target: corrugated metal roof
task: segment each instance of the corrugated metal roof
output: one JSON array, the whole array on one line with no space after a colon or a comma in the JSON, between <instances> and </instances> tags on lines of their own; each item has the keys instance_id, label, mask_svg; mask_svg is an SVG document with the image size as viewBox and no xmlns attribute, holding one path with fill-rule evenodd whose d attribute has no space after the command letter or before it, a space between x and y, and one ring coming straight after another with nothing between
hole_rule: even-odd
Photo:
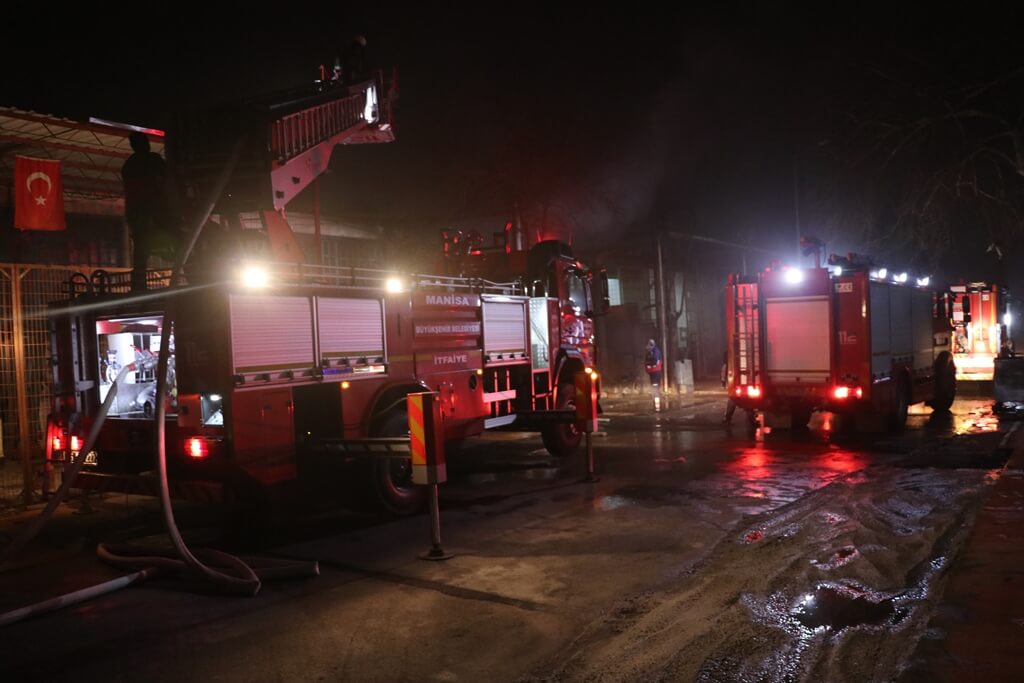
<instances>
[{"instance_id":1,"label":"corrugated metal roof","mask_svg":"<svg viewBox=\"0 0 1024 683\"><path fill-rule=\"evenodd\" d=\"M16 155L61 160L64 197L68 209L86 204L91 200L101 204L120 203L123 199L123 188L120 176L121 166L131 153L128 137L133 130L142 130L149 134L152 150L162 155L164 151L163 132L99 120L83 122L12 108L0 107L0 185L11 186Z\"/></svg>"}]
</instances>

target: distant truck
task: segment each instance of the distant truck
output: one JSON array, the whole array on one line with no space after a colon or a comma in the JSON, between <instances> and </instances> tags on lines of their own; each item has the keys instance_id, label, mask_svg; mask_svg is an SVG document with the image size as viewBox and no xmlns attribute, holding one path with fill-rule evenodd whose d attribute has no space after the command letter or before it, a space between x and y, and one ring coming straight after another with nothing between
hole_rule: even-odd
<instances>
[{"instance_id":1,"label":"distant truck","mask_svg":"<svg viewBox=\"0 0 1024 683\"><path fill-rule=\"evenodd\" d=\"M884 418L890 430L900 430L904 426L910 405L927 401L936 410L949 410L956 395L956 367L951 349L949 315L950 297L929 287L927 279L910 281L905 273L895 274L871 267L861 259L832 257L829 266L806 269L774 267L752 275L730 275L725 293L728 331L727 386L733 401L745 409L762 412L770 426L800 428L806 426L813 411L820 409L847 416L872 416Z\"/></svg>"},{"instance_id":2,"label":"distant truck","mask_svg":"<svg viewBox=\"0 0 1024 683\"><path fill-rule=\"evenodd\" d=\"M999 354L1005 342L1009 320L1006 291L998 285L986 282L959 283L950 287L953 297L951 316L953 331L953 353L958 379L976 381L993 380L994 360Z\"/></svg>"}]
</instances>

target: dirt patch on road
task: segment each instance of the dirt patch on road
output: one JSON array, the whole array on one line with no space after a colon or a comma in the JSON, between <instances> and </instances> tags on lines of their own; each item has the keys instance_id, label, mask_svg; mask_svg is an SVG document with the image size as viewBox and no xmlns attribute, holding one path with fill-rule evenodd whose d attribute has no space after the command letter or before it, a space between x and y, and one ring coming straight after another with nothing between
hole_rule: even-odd
<instances>
[{"instance_id":1,"label":"dirt patch on road","mask_svg":"<svg viewBox=\"0 0 1024 683\"><path fill-rule=\"evenodd\" d=\"M888 680L898 672L925 627L945 570L964 539L990 477L982 470L916 470L880 468L846 475L784 507L748 519L725 538L694 572L667 590L627 598L586 631L530 681L847 681Z\"/></svg>"}]
</instances>

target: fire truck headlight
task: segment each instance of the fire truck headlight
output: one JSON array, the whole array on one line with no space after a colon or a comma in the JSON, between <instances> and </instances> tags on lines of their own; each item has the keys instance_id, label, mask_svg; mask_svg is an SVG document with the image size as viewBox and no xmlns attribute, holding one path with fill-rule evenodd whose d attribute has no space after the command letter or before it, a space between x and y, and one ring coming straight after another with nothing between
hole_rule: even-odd
<instances>
[{"instance_id":1,"label":"fire truck headlight","mask_svg":"<svg viewBox=\"0 0 1024 683\"><path fill-rule=\"evenodd\" d=\"M874 272L873 277L877 277L879 279L885 279L888 273L887 269L883 267Z\"/></svg>"},{"instance_id":2,"label":"fire truck headlight","mask_svg":"<svg viewBox=\"0 0 1024 683\"><path fill-rule=\"evenodd\" d=\"M929 285L930 281L930 277L927 276L922 278L918 278L917 281L918 286L925 287Z\"/></svg>"},{"instance_id":3,"label":"fire truck headlight","mask_svg":"<svg viewBox=\"0 0 1024 683\"><path fill-rule=\"evenodd\" d=\"M387 293L399 293L404 291L404 283L400 278L392 277L386 280L385 286Z\"/></svg>"},{"instance_id":4,"label":"fire truck headlight","mask_svg":"<svg viewBox=\"0 0 1024 683\"><path fill-rule=\"evenodd\" d=\"M241 281L244 286L251 288L266 288L269 284L269 276L266 270L257 266L246 266L241 273Z\"/></svg>"},{"instance_id":5,"label":"fire truck headlight","mask_svg":"<svg viewBox=\"0 0 1024 683\"><path fill-rule=\"evenodd\" d=\"M1004 314L1003 319L1003 324L1008 328L1011 326L1012 318L1011 314L1008 312Z\"/></svg>"},{"instance_id":6,"label":"fire truck headlight","mask_svg":"<svg viewBox=\"0 0 1024 683\"><path fill-rule=\"evenodd\" d=\"M901 273L893 275L893 280L898 283L905 283L908 276L906 272Z\"/></svg>"},{"instance_id":7,"label":"fire truck headlight","mask_svg":"<svg viewBox=\"0 0 1024 683\"><path fill-rule=\"evenodd\" d=\"M798 284L803 281L804 277L802 270L795 268L790 268L785 271L785 279L788 284Z\"/></svg>"}]
</instances>

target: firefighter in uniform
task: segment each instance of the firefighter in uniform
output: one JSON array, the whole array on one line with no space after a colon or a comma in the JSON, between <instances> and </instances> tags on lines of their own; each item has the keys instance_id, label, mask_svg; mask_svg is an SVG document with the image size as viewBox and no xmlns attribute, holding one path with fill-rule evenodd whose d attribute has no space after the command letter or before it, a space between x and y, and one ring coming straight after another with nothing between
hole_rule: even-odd
<instances>
[{"instance_id":1,"label":"firefighter in uniform","mask_svg":"<svg viewBox=\"0 0 1024 683\"><path fill-rule=\"evenodd\" d=\"M645 359L645 369L650 379L655 412L660 412L661 406L660 386L662 378L663 364L662 353L652 338L647 343Z\"/></svg>"}]
</instances>

